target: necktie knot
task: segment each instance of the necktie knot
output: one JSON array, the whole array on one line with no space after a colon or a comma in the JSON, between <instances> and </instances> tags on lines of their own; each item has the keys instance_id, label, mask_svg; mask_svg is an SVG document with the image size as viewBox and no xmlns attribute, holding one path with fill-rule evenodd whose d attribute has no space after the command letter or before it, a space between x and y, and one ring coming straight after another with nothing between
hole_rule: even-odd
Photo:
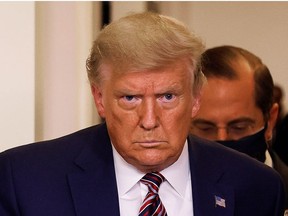
<instances>
[{"instance_id":1,"label":"necktie knot","mask_svg":"<svg viewBox=\"0 0 288 216\"><path fill-rule=\"evenodd\" d=\"M148 188L149 192L158 193L159 188L161 183L165 180L164 176L161 173L157 172L153 172L151 173L147 173L140 181L144 184L148 186Z\"/></svg>"}]
</instances>

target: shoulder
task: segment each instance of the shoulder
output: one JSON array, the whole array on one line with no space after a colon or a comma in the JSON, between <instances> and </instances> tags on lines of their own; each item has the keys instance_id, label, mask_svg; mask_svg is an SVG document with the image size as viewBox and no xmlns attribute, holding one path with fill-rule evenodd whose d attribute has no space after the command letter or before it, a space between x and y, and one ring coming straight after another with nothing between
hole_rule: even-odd
<instances>
[{"instance_id":1,"label":"shoulder","mask_svg":"<svg viewBox=\"0 0 288 216\"><path fill-rule=\"evenodd\" d=\"M263 212L263 214L259 213L258 215L283 215L281 212L284 206L284 185L281 177L274 169L244 154L229 148L223 146L215 142L207 141L190 135L189 140L189 152L192 180L204 188L211 186L213 191L216 187L228 189L229 187L232 194L234 194L234 202L240 212L244 212L240 215L246 215L250 212Z\"/></svg>"},{"instance_id":2,"label":"shoulder","mask_svg":"<svg viewBox=\"0 0 288 216\"><path fill-rule=\"evenodd\" d=\"M277 181L281 183L281 178L279 174L273 169L265 164L258 161L245 154L239 152L235 150L225 147L220 144L199 138L195 136L189 136L189 142L191 157L197 157L197 162L203 166L209 167L209 169L212 169L225 172L225 176L229 176L230 180L234 179L238 182L241 182L239 178L241 176L242 181L257 182L260 184L264 183L269 185L269 179L273 182ZM263 179L267 179L264 182Z\"/></svg>"},{"instance_id":3,"label":"shoulder","mask_svg":"<svg viewBox=\"0 0 288 216\"><path fill-rule=\"evenodd\" d=\"M34 161L53 161L54 158L55 164L58 162L75 158L84 147L91 145L101 139L106 139L106 126L104 125L97 125L87 128L83 129L65 136L61 137L55 139L38 142L27 144L6 150L0 154L0 163L8 159L12 161L17 161L22 162L31 161L31 163Z\"/></svg>"},{"instance_id":4,"label":"shoulder","mask_svg":"<svg viewBox=\"0 0 288 216\"><path fill-rule=\"evenodd\" d=\"M270 148L269 152L273 162L273 167L281 176L284 182L287 192L286 191L287 195L288 195L288 167L281 159L277 154L276 152L271 149ZM288 200L288 196L287 197Z\"/></svg>"}]
</instances>

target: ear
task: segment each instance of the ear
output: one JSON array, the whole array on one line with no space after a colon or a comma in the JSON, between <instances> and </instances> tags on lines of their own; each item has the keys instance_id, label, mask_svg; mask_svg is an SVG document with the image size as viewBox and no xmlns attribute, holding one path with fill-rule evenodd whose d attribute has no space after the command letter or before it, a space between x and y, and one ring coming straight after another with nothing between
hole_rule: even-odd
<instances>
[{"instance_id":1,"label":"ear","mask_svg":"<svg viewBox=\"0 0 288 216\"><path fill-rule=\"evenodd\" d=\"M94 100L94 102L96 106L98 113L100 117L105 118L105 109L103 97L103 93L101 88L100 87L93 84L91 84L91 89Z\"/></svg>"},{"instance_id":2,"label":"ear","mask_svg":"<svg viewBox=\"0 0 288 216\"><path fill-rule=\"evenodd\" d=\"M200 107L200 96L199 96L195 98L194 97L194 101L192 107L191 118L194 118L198 112Z\"/></svg>"},{"instance_id":3,"label":"ear","mask_svg":"<svg viewBox=\"0 0 288 216\"><path fill-rule=\"evenodd\" d=\"M270 116L267 123L267 128L265 132L265 137L266 141L271 141L272 139L274 127L275 127L277 120L279 108L279 105L276 103L274 103L271 108L270 111Z\"/></svg>"}]
</instances>

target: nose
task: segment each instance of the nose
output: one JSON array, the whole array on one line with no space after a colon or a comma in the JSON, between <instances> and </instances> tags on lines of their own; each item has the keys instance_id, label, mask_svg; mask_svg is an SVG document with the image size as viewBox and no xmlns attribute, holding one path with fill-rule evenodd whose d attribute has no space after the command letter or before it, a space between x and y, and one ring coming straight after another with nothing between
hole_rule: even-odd
<instances>
[{"instance_id":1,"label":"nose","mask_svg":"<svg viewBox=\"0 0 288 216\"><path fill-rule=\"evenodd\" d=\"M159 124L158 117L156 104L157 103L152 100L148 100L144 101L139 110L140 124L140 126L146 130L151 130L157 127L158 127Z\"/></svg>"},{"instance_id":2,"label":"nose","mask_svg":"<svg viewBox=\"0 0 288 216\"><path fill-rule=\"evenodd\" d=\"M222 141L228 140L229 136L228 135L227 129L225 128L220 128L219 126L217 133L217 140Z\"/></svg>"}]
</instances>

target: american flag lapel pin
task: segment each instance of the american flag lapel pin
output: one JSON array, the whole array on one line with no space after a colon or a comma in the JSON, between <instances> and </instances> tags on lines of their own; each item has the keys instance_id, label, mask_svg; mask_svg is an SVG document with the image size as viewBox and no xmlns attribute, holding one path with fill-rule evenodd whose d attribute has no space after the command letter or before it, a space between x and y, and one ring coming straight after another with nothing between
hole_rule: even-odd
<instances>
[{"instance_id":1,"label":"american flag lapel pin","mask_svg":"<svg viewBox=\"0 0 288 216\"><path fill-rule=\"evenodd\" d=\"M226 203L225 199L224 199L219 196L216 196L215 194L215 207L219 206L225 208L226 208Z\"/></svg>"}]
</instances>

